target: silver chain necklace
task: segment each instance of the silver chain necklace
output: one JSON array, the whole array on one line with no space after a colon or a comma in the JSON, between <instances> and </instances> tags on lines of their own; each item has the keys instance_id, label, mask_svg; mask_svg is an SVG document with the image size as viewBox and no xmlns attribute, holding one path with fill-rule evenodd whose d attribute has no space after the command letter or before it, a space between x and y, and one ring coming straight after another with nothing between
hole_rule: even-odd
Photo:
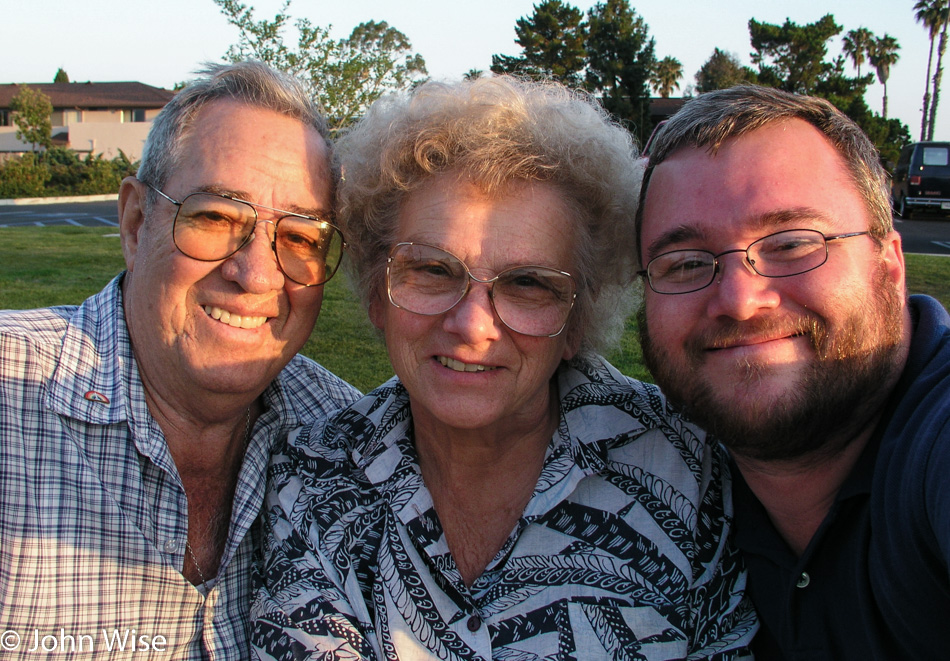
<instances>
[{"instance_id":1,"label":"silver chain necklace","mask_svg":"<svg viewBox=\"0 0 950 661\"><path fill-rule=\"evenodd\" d=\"M201 586L205 585L207 581L198 562L196 555L186 535L185 546L193 565L197 572L201 581ZM244 449L246 450L249 444L250 418L251 406L249 406L246 412L245 420L244 441Z\"/></svg>"}]
</instances>

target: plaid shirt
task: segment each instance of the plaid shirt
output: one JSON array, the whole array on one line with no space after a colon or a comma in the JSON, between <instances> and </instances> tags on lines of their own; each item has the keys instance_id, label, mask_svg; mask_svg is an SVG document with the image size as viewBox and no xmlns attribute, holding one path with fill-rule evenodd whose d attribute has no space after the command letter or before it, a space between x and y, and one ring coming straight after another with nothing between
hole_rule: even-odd
<instances>
[{"instance_id":1,"label":"plaid shirt","mask_svg":"<svg viewBox=\"0 0 950 661\"><path fill-rule=\"evenodd\" d=\"M98 294L77 306L0 313L0 654L5 659L77 652L79 657L198 659L247 659L251 559L259 540L254 524L263 500L265 472L274 439L300 424L353 401L358 392L314 362L297 355L262 395L265 410L255 424L238 481L228 537L216 582L205 596L182 576L188 526L186 495L161 431L148 410L123 315L119 276Z\"/></svg>"},{"instance_id":2,"label":"plaid shirt","mask_svg":"<svg viewBox=\"0 0 950 661\"><path fill-rule=\"evenodd\" d=\"M722 448L706 443L703 433L672 412L657 388L624 377L607 364L592 358L559 369L560 419L534 493L503 548L470 588L463 583L421 474L414 444L408 393L395 378L349 408L291 435L284 453L276 454L269 470L264 520L269 532L264 544L263 582L255 599L253 641L259 659L440 659L458 661L553 659L611 660L730 659L749 657L748 646L758 625L750 601L745 596L746 571L729 539L732 519L729 470Z\"/></svg>"}]
</instances>

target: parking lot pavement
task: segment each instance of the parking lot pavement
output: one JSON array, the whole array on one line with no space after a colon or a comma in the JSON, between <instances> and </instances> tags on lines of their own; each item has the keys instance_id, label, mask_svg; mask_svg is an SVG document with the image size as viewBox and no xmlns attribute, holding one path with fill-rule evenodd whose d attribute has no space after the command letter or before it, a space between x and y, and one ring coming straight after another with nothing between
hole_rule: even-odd
<instances>
[{"instance_id":1,"label":"parking lot pavement","mask_svg":"<svg viewBox=\"0 0 950 661\"><path fill-rule=\"evenodd\" d=\"M118 213L115 201L103 201L68 204L44 204L25 206L0 206L0 227L41 226L118 227Z\"/></svg>"}]
</instances>

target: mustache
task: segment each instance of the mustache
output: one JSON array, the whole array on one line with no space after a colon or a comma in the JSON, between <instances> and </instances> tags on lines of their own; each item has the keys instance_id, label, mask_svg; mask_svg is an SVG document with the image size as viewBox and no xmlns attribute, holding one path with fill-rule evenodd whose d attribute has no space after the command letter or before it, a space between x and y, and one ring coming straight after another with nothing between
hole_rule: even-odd
<instances>
[{"instance_id":1,"label":"mustache","mask_svg":"<svg viewBox=\"0 0 950 661\"><path fill-rule=\"evenodd\" d=\"M827 324L821 319L812 315L802 315L791 318L781 317L754 318L746 321L739 321L728 318L719 319L714 326L708 327L697 333L686 342L686 350L695 357L701 355L707 351L727 348L750 338L804 336L808 338L816 351L820 351L827 337Z\"/></svg>"}]
</instances>

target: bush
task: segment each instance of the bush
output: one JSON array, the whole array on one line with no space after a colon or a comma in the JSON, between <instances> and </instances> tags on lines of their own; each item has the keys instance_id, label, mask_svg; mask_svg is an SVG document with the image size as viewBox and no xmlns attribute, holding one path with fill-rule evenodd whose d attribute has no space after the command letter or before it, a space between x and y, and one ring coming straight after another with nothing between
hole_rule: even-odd
<instances>
[{"instance_id":1,"label":"bush","mask_svg":"<svg viewBox=\"0 0 950 661\"><path fill-rule=\"evenodd\" d=\"M0 198L37 197L47 195L47 183L52 177L48 166L39 160L35 154L31 153L18 158L8 161L0 165Z\"/></svg>"},{"instance_id":2,"label":"bush","mask_svg":"<svg viewBox=\"0 0 950 661\"><path fill-rule=\"evenodd\" d=\"M104 194L117 193L123 177L136 173L138 163L132 163L124 153L108 161L99 156L90 155L81 160L75 151L61 147L54 147L42 152L27 154L17 159L11 160L0 166L0 198L60 196Z\"/></svg>"}]
</instances>

